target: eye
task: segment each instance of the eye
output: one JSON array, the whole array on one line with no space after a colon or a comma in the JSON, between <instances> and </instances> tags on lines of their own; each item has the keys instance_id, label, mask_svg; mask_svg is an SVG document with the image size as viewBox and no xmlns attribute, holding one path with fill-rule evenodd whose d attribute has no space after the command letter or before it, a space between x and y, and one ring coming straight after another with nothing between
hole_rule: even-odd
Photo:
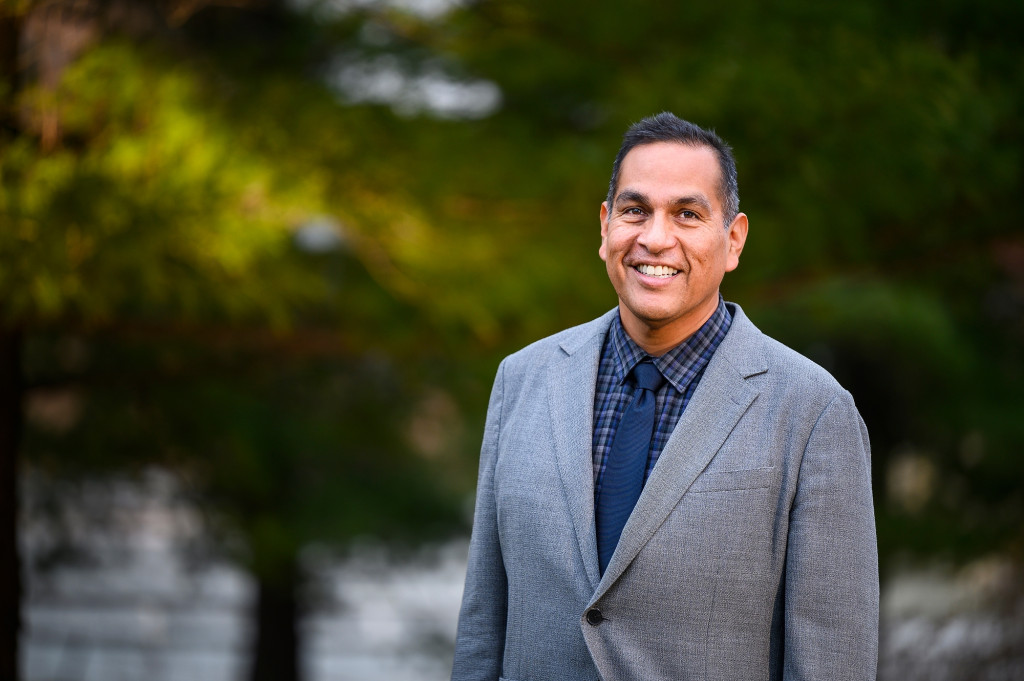
<instances>
[{"instance_id":1,"label":"eye","mask_svg":"<svg viewBox=\"0 0 1024 681\"><path fill-rule=\"evenodd\" d=\"M643 216L645 213L643 209L637 206L631 206L623 209L623 215L632 216Z\"/></svg>"},{"instance_id":2,"label":"eye","mask_svg":"<svg viewBox=\"0 0 1024 681\"><path fill-rule=\"evenodd\" d=\"M690 210L684 210L680 212L680 216L685 219L689 220L694 219L698 219L699 217L694 211Z\"/></svg>"}]
</instances>

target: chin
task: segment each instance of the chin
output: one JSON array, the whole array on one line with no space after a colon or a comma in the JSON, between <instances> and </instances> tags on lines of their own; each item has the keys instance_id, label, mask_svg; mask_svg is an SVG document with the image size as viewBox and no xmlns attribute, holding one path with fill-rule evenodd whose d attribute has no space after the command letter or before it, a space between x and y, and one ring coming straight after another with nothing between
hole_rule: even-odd
<instances>
[{"instance_id":1,"label":"chin","mask_svg":"<svg viewBox=\"0 0 1024 681\"><path fill-rule=\"evenodd\" d=\"M678 315L672 312L663 310L644 309L642 310L629 309L630 314L634 319L652 330L663 327L672 322Z\"/></svg>"},{"instance_id":2,"label":"chin","mask_svg":"<svg viewBox=\"0 0 1024 681\"><path fill-rule=\"evenodd\" d=\"M685 316L685 310L681 310L677 305L658 304L663 301L646 301L629 307L629 309L637 319L657 325L667 323L681 316ZM671 301L677 304L678 301Z\"/></svg>"}]
</instances>

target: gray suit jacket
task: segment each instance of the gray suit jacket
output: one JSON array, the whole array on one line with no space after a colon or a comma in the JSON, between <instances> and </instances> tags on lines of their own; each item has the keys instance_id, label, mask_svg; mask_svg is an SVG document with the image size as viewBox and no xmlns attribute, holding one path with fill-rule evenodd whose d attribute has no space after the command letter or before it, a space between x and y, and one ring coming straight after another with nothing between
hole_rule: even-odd
<instances>
[{"instance_id":1,"label":"gray suit jacket","mask_svg":"<svg viewBox=\"0 0 1024 681\"><path fill-rule=\"evenodd\" d=\"M468 569L458 631L452 679L656 681L860 680L876 678L879 591L868 435L851 397L826 371L760 332L735 305L729 303L734 319L654 468L603 577L599 573L595 533L592 453L593 401L600 350L615 309L596 320L532 344L501 362L491 396L482 450Z\"/></svg>"}]
</instances>

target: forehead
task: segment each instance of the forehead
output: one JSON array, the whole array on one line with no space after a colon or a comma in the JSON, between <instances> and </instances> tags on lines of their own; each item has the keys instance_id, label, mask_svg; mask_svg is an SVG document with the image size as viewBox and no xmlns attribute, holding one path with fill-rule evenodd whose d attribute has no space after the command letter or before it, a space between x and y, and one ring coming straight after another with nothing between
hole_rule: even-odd
<instances>
[{"instance_id":1,"label":"forehead","mask_svg":"<svg viewBox=\"0 0 1024 681\"><path fill-rule=\"evenodd\" d=\"M700 192L718 209L720 202L721 175L717 156L713 149L705 146L694 146L672 142L657 142L636 146L628 152L621 163L617 194L627 189L640 192L655 198L670 200Z\"/></svg>"}]
</instances>

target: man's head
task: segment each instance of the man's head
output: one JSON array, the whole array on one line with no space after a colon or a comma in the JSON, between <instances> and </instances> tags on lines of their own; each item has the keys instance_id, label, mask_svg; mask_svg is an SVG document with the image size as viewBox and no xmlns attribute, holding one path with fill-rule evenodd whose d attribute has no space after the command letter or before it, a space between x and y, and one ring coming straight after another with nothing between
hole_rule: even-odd
<instances>
[{"instance_id":1,"label":"man's head","mask_svg":"<svg viewBox=\"0 0 1024 681\"><path fill-rule=\"evenodd\" d=\"M658 142L673 142L695 147L707 147L715 153L718 161L720 176L720 200L723 206L725 225L729 224L739 211L739 200L736 164L730 147L716 133L679 118L670 112L664 112L646 118L631 126L624 135L622 143L614 162L606 201L611 207L617 189L622 161L633 148L640 145Z\"/></svg>"},{"instance_id":2,"label":"man's head","mask_svg":"<svg viewBox=\"0 0 1024 681\"><path fill-rule=\"evenodd\" d=\"M718 304L719 288L725 273L736 268L747 236L747 216L736 211L735 170L728 148L717 137L669 114L661 114L649 125L641 124L632 128L615 163L611 196L601 205L601 258L605 261L609 278L618 295L620 316L626 332L647 352L655 356L673 347L697 330L713 313ZM725 174L733 180L723 182L723 158L727 159ZM662 139L666 129L674 131L668 139Z\"/></svg>"}]
</instances>

